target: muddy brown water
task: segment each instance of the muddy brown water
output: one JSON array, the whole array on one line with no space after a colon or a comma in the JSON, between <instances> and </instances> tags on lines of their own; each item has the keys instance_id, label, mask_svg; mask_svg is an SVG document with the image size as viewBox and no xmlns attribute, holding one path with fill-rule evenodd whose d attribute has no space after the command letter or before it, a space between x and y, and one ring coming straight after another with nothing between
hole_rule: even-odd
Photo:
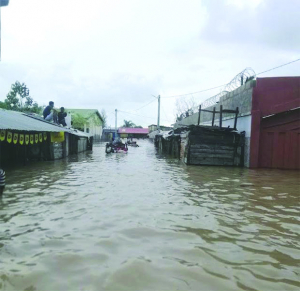
<instances>
[{"instance_id":1,"label":"muddy brown water","mask_svg":"<svg viewBox=\"0 0 300 291\"><path fill-rule=\"evenodd\" d=\"M253 170L237 168L184 166L179 161L158 155L152 143L139 140L140 148L129 148L129 154L105 154L104 144L95 145L93 151L52 162L37 162L22 168L7 170L7 187L0 204L0 290L43 291L96 291L101 290L122 291L229 290L273 290L299 290L300 266L300 196L299 172L274 170Z\"/></svg>"}]
</instances>

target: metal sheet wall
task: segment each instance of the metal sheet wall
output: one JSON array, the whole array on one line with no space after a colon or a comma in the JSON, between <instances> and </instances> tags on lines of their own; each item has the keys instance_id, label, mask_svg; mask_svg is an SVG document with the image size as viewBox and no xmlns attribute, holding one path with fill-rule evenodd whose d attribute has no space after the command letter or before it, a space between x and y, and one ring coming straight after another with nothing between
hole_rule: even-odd
<instances>
[{"instance_id":1,"label":"metal sheet wall","mask_svg":"<svg viewBox=\"0 0 300 291\"><path fill-rule=\"evenodd\" d=\"M300 169L300 109L295 110L263 119L261 123L260 143L259 158L259 167L268 168L291 169Z\"/></svg>"}]
</instances>

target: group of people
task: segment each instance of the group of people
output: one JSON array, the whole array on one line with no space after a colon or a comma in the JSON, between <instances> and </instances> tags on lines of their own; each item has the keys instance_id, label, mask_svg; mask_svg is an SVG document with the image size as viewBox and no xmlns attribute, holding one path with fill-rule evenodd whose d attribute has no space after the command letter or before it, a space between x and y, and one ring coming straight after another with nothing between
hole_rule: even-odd
<instances>
[{"instance_id":1,"label":"group of people","mask_svg":"<svg viewBox=\"0 0 300 291\"><path fill-rule=\"evenodd\" d=\"M44 119L47 121L53 122L65 126L67 125L65 121L65 117L68 115L66 114L68 113L64 112L64 107L62 107L60 108L60 112L57 112L54 108L54 102L52 101L50 101L48 106L44 109L43 114Z\"/></svg>"}]
</instances>

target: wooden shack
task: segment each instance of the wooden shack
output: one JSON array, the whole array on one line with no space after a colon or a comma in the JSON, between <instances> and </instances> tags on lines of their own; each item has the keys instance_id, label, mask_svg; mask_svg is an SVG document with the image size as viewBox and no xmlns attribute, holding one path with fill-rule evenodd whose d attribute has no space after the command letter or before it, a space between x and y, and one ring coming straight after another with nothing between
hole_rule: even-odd
<instances>
[{"instance_id":1,"label":"wooden shack","mask_svg":"<svg viewBox=\"0 0 300 291\"><path fill-rule=\"evenodd\" d=\"M160 153L167 154L180 159L187 165L206 165L229 166L243 166L244 162L244 133L240 133L233 129L208 126L200 126L194 125L176 129L173 133L156 135L155 143Z\"/></svg>"}]
</instances>

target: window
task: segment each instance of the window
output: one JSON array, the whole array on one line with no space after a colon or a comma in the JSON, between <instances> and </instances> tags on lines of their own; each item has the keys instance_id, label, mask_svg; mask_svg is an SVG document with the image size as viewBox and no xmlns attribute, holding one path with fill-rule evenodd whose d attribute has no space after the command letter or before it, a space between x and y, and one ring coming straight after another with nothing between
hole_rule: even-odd
<instances>
[{"instance_id":1,"label":"window","mask_svg":"<svg viewBox=\"0 0 300 291\"><path fill-rule=\"evenodd\" d=\"M86 133L89 133L89 128L86 128Z\"/></svg>"}]
</instances>

